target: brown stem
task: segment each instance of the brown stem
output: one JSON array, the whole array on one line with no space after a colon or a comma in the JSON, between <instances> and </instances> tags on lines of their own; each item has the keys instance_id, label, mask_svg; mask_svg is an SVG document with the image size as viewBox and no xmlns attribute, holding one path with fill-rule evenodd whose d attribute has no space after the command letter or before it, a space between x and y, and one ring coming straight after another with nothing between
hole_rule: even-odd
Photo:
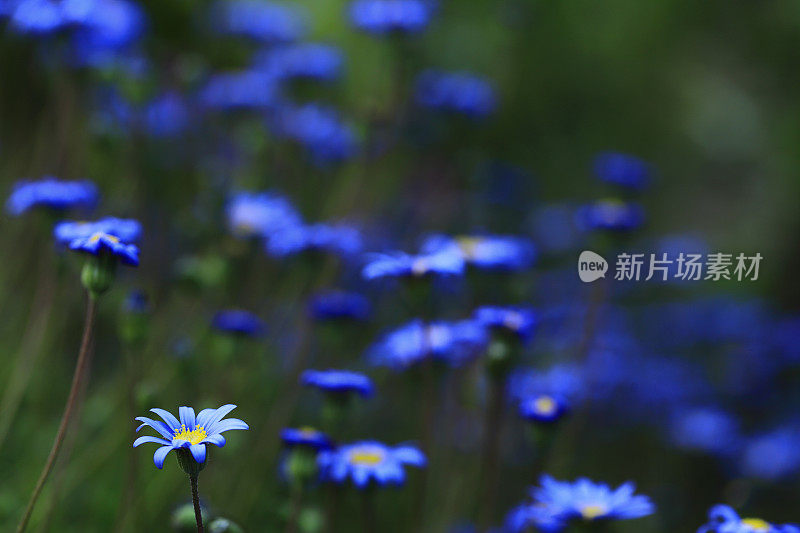
<instances>
[{"instance_id":1,"label":"brown stem","mask_svg":"<svg viewBox=\"0 0 800 533\"><path fill-rule=\"evenodd\" d=\"M80 391L82 387L82 382L86 375L85 369L89 359L89 346L92 335L96 309L96 300L90 296L88 302L83 336L69 394L57 433L49 455L17 528L17 533L22 533L26 529L37 501L57 458L59 452L61 448L68 428L72 420Z\"/></svg>"},{"instance_id":2,"label":"brown stem","mask_svg":"<svg viewBox=\"0 0 800 533\"><path fill-rule=\"evenodd\" d=\"M202 512L200 506L198 490L198 476L190 476L190 481L192 497L197 528L197 533L203 533L204 529L202 516Z\"/></svg>"}]
</instances>

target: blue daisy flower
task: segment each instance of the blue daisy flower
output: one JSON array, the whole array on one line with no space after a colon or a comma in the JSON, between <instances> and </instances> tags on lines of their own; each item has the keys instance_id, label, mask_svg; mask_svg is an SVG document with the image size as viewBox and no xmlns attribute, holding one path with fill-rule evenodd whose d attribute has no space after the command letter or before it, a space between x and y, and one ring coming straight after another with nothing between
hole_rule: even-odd
<instances>
[{"instance_id":1,"label":"blue daisy flower","mask_svg":"<svg viewBox=\"0 0 800 533\"><path fill-rule=\"evenodd\" d=\"M194 408L184 406L179 408L179 419L167 411L162 409L154 408L150 411L161 417L163 422L145 417L138 417L134 419L142 423L137 429L137 432L147 425L158 432L161 437L143 436L136 439L133 444L133 448L145 443L154 443L162 445L154 453L154 462L156 467L161 469L168 453L173 450L188 449L195 461L199 464L205 463L207 454L206 445L212 444L221 448L227 442L221 433L232 430L246 430L250 427L242 420L232 418L222 419L237 406L228 403L216 409L204 409L195 416Z\"/></svg>"},{"instance_id":2,"label":"blue daisy flower","mask_svg":"<svg viewBox=\"0 0 800 533\"><path fill-rule=\"evenodd\" d=\"M455 366L479 354L488 344L488 335L486 329L478 322L470 320L452 322L438 321L427 325L420 320L415 320L389 333L370 348L368 355L371 362L376 365L386 366L399 370L405 369L431 357Z\"/></svg>"},{"instance_id":3,"label":"blue daisy flower","mask_svg":"<svg viewBox=\"0 0 800 533\"><path fill-rule=\"evenodd\" d=\"M43 34L54 32L60 29L64 23L62 11L59 5L49 0L21 0L11 12L10 23L11 28L20 33Z\"/></svg>"},{"instance_id":4,"label":"blue daisy flower","mask_svg":"<svg viewBox=\"0 0 800 533\"><path fill-rule=\"evenodd\" d=\"M62 181L49 176L37 181L23 181L16 183L6 203L6 210L10 215L18 216L34 208L42 207L54 210L81 209L94 209L99 199L99 193L95 184L87 180L77 181Z\"/></svg>"},{"instance_id":5,"label":"blue daisy flower","mask_svg":"<svg viewBox=\"0 0 800 533\"><path fill-rule=\"evenodd\" d=\"M318 43L299 43L267 50L255 56L253 63L253 68L266 73L275 79L282 80L298 80L333 81L341 76L344 59L342 51L337 47L330 45Z\"/></svg>"},{"instance_id":6,"label":"blue daisy flower","mask_svg":"<svg viewBox=\"0 0 800 533\"><path fill-rule=\"evenodd\" d=\"M743 446L740 462L740 468L745 475L759 479L775 481L796 475L800 470L800 428L793 425L786 425L749 439Z\"/></svg>"},{"instance_id":7,"label":"blue daisy flower","mask_svg":"<svg viewBox=\"0 0 800 533\"><path fill-rule=\"evenodd\" d=\"M185 100L176 92L165 92L152 100L144 107L142 119L145 131L155 138L170 138L178 136L186 131L191 121L191 112Z\"/></svg>"},{"instance_id":8,"label":"blue daisy flower","mask_svg":"<svg viewBox=\"0 0 800 533\"><path fill-rule=\"evenodd\" d=\"M593 170L596 176L602 181L630 189L641 190L649 184L651 171L648 164L638 157L618 152L600 152L593 159Z\"/></svg>"},{"instance_id":9,"label":"blue daisy flower","mask_svg":"<svg viewBox=\"0 0 800 533\"><path fill-rule=\"evenodd\" d=\"M670 436L675 445L684 450L707 452L725 455L732 453L738 449L741 442L741 438L738 421L728 412L712 407L700 407L688 409L679 407L673 416L670 426Z\"/></svg>"},{"instance_id":10,"label":"blue daisy flower","mask_svg":"<svg viewBox=\"0 0 800 533\"><path fill-rule=\"evenodd\" d=\"M459 250L453 246L449 246L430 253L424 253L417 255L411 255L400 252L392 254L370 254L368 262L362 270L362 276L366 279L370 280L382 278L419 278L432 275L449 276L458 276L463 274L465 269L465 261Z\"/></svg>"},{"instance_id":11,"label":"blue daisy flower","mask_svg":"<svg viewBox=\"0 0 800 533\"><path fill-rule=\"evenodd\" d=\"M124 264L131 266L139 266L139 251L137 246L133 244L127 244L123 242L116 236L101 232L95 232L89 236L81 237L72 240L69 245L69 249L74 251L91 254L97 256L106 255L118 259Z\"/></svg>"},{"instance_id":12,"label":"blue daisy flower","mask_svg":"<svg viewBox=\"0 0 800 533\"><path fill-rule=\"evenodd\" d=\"M564 522L554 516L549 508L541 505L526 503L513 508L506 516L504 523L504 528L510 533L528 533L534 531L545 533L558 533L564 530L566 526Z\"/></svg>"},{"instance_id":13,"label":"blue daisy flower","mask_svg":"<svg viewBox=\"0 0 800 533\"><path fill-rule=\"evenodd\" d=\"M317 457L317 461L323 480L341 484L350 479L357 488L364 489L372 483L378 486L395 485L400 485L404 483L406 476L404 469L405 465L424 467L427 461L422 452L414 446L406 445L390 447L376 441L364 441L341 446L333 450L321 452Z\"/></svg>"},{"instance_id":14,"label":"blue daisy flower","mask_svg":"<svg viewBox=\"0 0 800 533\"><path fill-rule=\"evenodd\" d=\"M447 112L460 114L473 118L483 118L491 114L497 108L497 97L495 91L490 82L483 78L469 73L461 72L443 72L428 70L419 75L416 82L416 100L420 106Z\"/></svg>"},{"instance_id":15,"label":"blue daisy flower","mask_svg":"<svg viewBox=\"0 0 800 533\"><path fill-rule=\"evenodd\" d=\"M264 324L260 318L254 314L244 310L233 309L216 312L212 320L212 327L220 332L248 337L257 337L263 334L265 328Z\"/></svg>"},{"instance_id":16,"label":"blue daisy flower","mask_svg":"<svg viewBox=\"0 0 800 533\"><path fill-rule=\"evenodd\" d=\"M312 370L304 370L300 380L303 385L315 387L327 393L342 394L356 393L364 397L371 396L374 390L373 382L369 377L363 374L350 371L329 369L324 371Z\"/></svg>"},{"instance_id":17,"label":"blue daisy flower","mask_svg":"<svg viewBox=\"0 0 800 533\"><path fill-rule=\"evenodd\" d=\"M756 518L740 518L734 509L726 505L716 505L710 509L708 514L709 522L698 529L696 533L800 533L800 528L796 525L786 524L780 525L772 524L762 519Z\"/></svg>"},{"instance_id":18,"label":"blue daisy flower","mask_svg":"<svg viewBox=\"0 0 800 533\"><path fill-rule=\"evenodd\" d=\"M356 153L358 145L355 131L351 124L342 119L338 111L332 108L312 103L303 105L287 105L278 110L272 121L272 128L276 134L297 143L307 150L311 157L316 163L323 164L331 163L347 159Z\"/></svg>"},{"instance_id":19,"label":"blue daisy flower","mask_svg":"<svg viewBox=\"0 0 800 533\"><path fill-rule=\"evenodd\" d=\"M90 237L96 233L102 233L115 236L121 241L127 243L136 243L140 238L142 229L141 225L136 219L122 219L114 217L107 217L94 221L65 221L57 223L53 231L54 237L57 243L63 245L67 245L76 239Z\"/></svg>"},{"instance_id":20,"label":"blue daisy flower","mask_svg":"<svg viewBox=\"0 0 800 533\"><path fill-rule=\"evenodd\" d=\"M300 215L292 204L284 197L271 192L255 193L241 192L234 195L227 204L226 211L228 226L233 234L240 237L259 237L264 238L274 233L303 224Z\"/></svg>"},{"instance_id":21,"label":"blue daisy flower","mask_svg":"<svg viewBox=\"0 0 800 533\"><path fill-rule=\"evenodd\" d=\"M303 427L301 428L284 428L281 432L281 439L284 445L290 448L297 446L309 447L318 450L327 450L332 448L332 442L330 438L322 432L310 427Z\"/></svg>"},{"instance_id":22,"label":"blue daisy flower","mask_svg":"<svg viewBox=\"0 0 800 533\"><path fill-rule=\"evenodd\" d=\"M619 232L631 231L643 226L645 219L644 209L638 204L611 199L606 199L582 206L576 211L577 224L585 230L605 230Z\"/></svg>"},{"instance_id":23,"label":"blue daisy flower","mask_svg":"<svg viewBox=\"0 0 800 533\"><path fill-rule=\"evenodd\" d=\"M274 78L264 72L246 71L219 73L212 76L200 90L198 96L199 103L208 108L222 111L255 110L271 109L277 102L279 89Z\"/></svg>"},{"instance_id":24,"label":"blue daisy flower","mask_svg":"<svg viewBox=\"0 0 800 533\"><path fill-rule=\"evenodd\" d=\"M508 379L508 394L513 401L520 402L528 398L544 395L556 397L568 404L572 404L584 398L586 385L583 369L575 365L559 364L544 370L538 369L518 369L512 372Z\"/></svg>"},{"instance_id":25,"label":"blue daisy flower","mask_svg":"<svg viewBox=\"0 0 800 533\"><path fill-rule=\"evenodd\" d=\"M340 291L327 291L313 296L309 303L309 315L317 320L328 320L349 319L361 321L366 320L369 316L371 312L371 305L368 299L363 295L356 293Z\"/></svg>"},{"instance_id":26,"label":"blue daisy flower","mask_svg":"<svg viewBox=\"0 0 800 533\"><path fill-rule=\"evenodd\" d=\"M431 4L423 0L356 0L350 6L349 14L352 24L357 28L368 33L379 35L398 33L417 33L423 31L429 24L432 14Z\"/></svg>"},{"instance_id":27,"label":"blue daisy flower","mask_svg":"<svg viewBox=\"0 0 800 533\"><path fill-rule=\"evenodd\" d=\"M536 504L542 505L549 509L555 518L567 522L573 521L584 522L633 519L653 514L655 507L647 496L634 494L635 487L630 481L612 490L607 484L593 482L585 477L573 482L558 481L546 475L541 478L541 487L534 489L533 496Z\"/></svg>"},{"instance_id":28,"label":"blue daisy flower","mask_svg":"<svg viewBox=\"0 0 800 533\"><path fill-rule=\"evenodd\" d=\"M216 4L211 11L211 22L219 32L227 34L245 37L264 43L283 43L295 41L305 33L305 24L300 12L294 6L258 0L225 0Z\"/></svg>"},{"instance_id":29,"label":"blue daisy flower","mask_svg":"<svg viewBox=\"0 0 800 533\"><path fill-rule=\"evenodd\" d=\"M476 309L473 315L475 319L486 327L491 329L510 333L523 341L529 341L532 337L539 323L539 318L537 313L533 309L518 307L505 307L485 306Z\"/></svg>"},{"instance_id":30,"label":"blue daisy flower","mask_svg":"<svg viewBox=\"0 0 800 533\"><path fill-rule=\"evenodd\" d=\"M315 224L313 225L300 225L289 227L281 231L273 233L265 242L266 249L270 255L277 257L285 257L307 251L313 251L328 252L342 256L354 256L362 250L362 240L360 231L353 227L341 224L337 225L327 224Z\"/></svg>"},{"instance_id":31,"label":"blue daisy flower","mask_svg":"<svg viewBox=\"0 0 800 533\"><path fill-rule=\"evenodd\" d=\"M552 423L560 420L563 416L569 412L570 406L565 398L548 394L538 394L524 398L519 402L518 411L521 417L532 422L545 423Z\"/></svg>"},{"instance_id":32,"label":"blue daisy flower","mask_svg":"<svg viewBox=\"0 0 800 533\"><path fill-rule=\"evenodd\" d=\"M485 270L516 271L528 268L535 262L536 252L534 245L526 239L509 236L461 236L453 238L439 235L428 237L422 247L423 252L429 253L453 246L457 247L468 265Z\"/></svg>"}]
</instances>

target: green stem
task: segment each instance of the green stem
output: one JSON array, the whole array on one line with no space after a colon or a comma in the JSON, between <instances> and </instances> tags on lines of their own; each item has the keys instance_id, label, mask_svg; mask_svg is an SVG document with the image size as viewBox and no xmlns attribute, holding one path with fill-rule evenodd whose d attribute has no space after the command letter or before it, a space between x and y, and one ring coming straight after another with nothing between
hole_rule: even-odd
<instances>
[{"instance_id":1,"label":"green stem","mask_svg":"<svg viewBox=\"0 0 800 533\"><path fill-rule=\"evenodd\" d=\"M203 533L204 531L202 513L199 500L198 485L198 476L189 476L193 503L195 516L197 527L197 533Z\"/></svg>"},{"instance_id":2,"label":"green stem","mask_svg":"<svg viewBox=\"0 0 800 533\"><path fill-rule=\"evenodd\" d=\"M57 458L66 434L73 417L82 383L87 374L85 370L89 363L89 347L92 335L96 309L96 300L89 296L83 336L69 394L57 433L49 455L17 528L17 533L22 533L26 529L37 501Z\"/></svg>"},{"instance_id":3,"label":"green stem","mask_svg":"<svg viewBox=\"0 0 800 533\"><path fill-rule=\"evenodd\" d=\"M368 487L361 491L362 501L363 506L362 510L364 522L364 533L374 533L378 532L375 512L374 491L372 487Z\"/></svg>"}]
</instances>

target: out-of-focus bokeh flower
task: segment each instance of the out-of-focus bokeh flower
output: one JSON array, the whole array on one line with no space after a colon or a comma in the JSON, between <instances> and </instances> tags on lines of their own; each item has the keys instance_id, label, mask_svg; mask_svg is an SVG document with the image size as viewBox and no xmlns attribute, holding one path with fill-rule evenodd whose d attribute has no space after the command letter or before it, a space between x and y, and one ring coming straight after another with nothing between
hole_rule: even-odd
<instances>
[{"instance_id":1,"label":"out-of-focus bokeh flower","mask_svg":"<svg viewBox=\"0 0 800 533\"><path fill-rule=\"evenodd\" d=\"M438 235L434 235L425 240L422 247L423 251L428 253L454 246L458 248L467 264L479 269L498 271L514 271L523 270L533 265L536 257L536 250L532 242L523 238L508 236L479 235L450 237Z\"/></svg>"},{"instance_id":2,"label":"out-of-focus bokeh flower","mask_svg":"<svg viewBox=\"0 0 800 533\"><path fill-rule=\"evenodd\" d=\"M800 527L794 525L788 524L779 525L770 523L759 518L740 518L734 509L726 505L716 505L709 510L708 518L709 522L698 529L696 533L800 533Z\"/></svg>"},{"instance_id":3,"label":"out-of-focus bokeh flower","mask_svg":"<svg viewBox=\"0 0 800 533\"><path fill-rule=\"evenodd\" d=\"M800 470L800 428L794 425L787 425L749 439L745 443L743 447L740 462L740 467L743 474L754 478L771 481L777 481L797 474Z\"/></svg>"},{"instance_id":4,"label":"out-of-focus bokeh flower","mask_svg":"<svg viewBox=\"0 0 800 533\"><path fill-rule=\"evenodd\" d=\"M244 310L236 309L217 311L212 320L212 327L219 332L247 337L256 337L262 335L265 329L265 325L259 317L252 313Z\"/></svg>"},{"instance_id":5,"label":"out-of-focus bokeh flower","mask_svg":"<svg viewBox=\"0 0 800 533\"><path fill-rule=\"evenodd\" d=\"M357 28L368 33L379 35L398 33L415 33L423 31L428 25L432 16L433 9L431 3L421 0L356 0L350 6L349 14L352 24Z\"/></svg>"},{"instance_id":6,"label":"out-of-focus bokeh flower","mask_svg":"<svg viewBox=\"0 0 800 533\"><path fill-rule=\"evenodd\" d=\"M369 316L371 312L371 305L368 299L364 296L358 293L339 291L327 291L312 296L309 303L309 314L317 320L336 320L341 319L366 320Z\"/></svg>"},{"instance_id":7,"label":"out-of-focus bokeh flower","mask_svg":"<svg viewBox=\"0 0 800 533\"><path fill-rule=\"evenodd\" d=\"M140 238L142 229L139 221L132 219L122 219L114 217L107 217L94 221L66 221L60 222L55 226L53 232L57 244L66 245L76 239L90 237L96 233L102 233L115 236L125 243L136 243Z\"/></svg>"},{"instance_id":8,"label":"out-of-focus bokeh flower","mask_svg":"<svg viewBox=\"0 0 800 533\"><path fill-rule=\"evenodd\" d=\"M279 90L275 79L266 73L249 70L235 72L217 73L210 77L198 94L198 100L201 105L208 109L224 111L252 110L265 110L274 107L278 101Z\"/></svg>"},{"instance_id":9,"label":"out-of-focus bokeh flower","mask_svg":"<svg viewBox=\"0 0 800 533\"><path fill-rule=\"evenodd\" d=\"M724 411L716 408L702 407L690 409L678 407L670 425L670 436L675 445L685 450L727 455L736 451L741 443L739 424L735 417Z\"/></svg>"},{"instance_id":10,"label":"out-of-focus bokeh flower","mask_svg":"<svg viewBox=\"0 0 800 533\"><path fill-rule=\"evenodd\" d=\"M638 157L618 152L601 152L596 155L593 161L593 170L598 179L611 184L634 190L640 190L646 187L650 182L651 170L648 164Z\"/></svg>"},{"instance_id":11,"label":"out-of-focus bokeh flower","mask_svg":"<svg viewBox=\"0 0 800 533\"><path fill-rule=\"evenodd\" d=\"M390 447L376 441L364 441L341 446L334 450L324 451L319 454L317 459L323 479L329 481L340 484L344 483L349 479L356 487L363 489L373 483L377 486L396 485L402 485L406 478L404 467L408 465L418 467L426 466L426 458L420 450L413 446L405 445Z\"/></svg>"},{"instance_id":12,"label":"out-of-focus bokeh flower","mask_svg":"<svg viewBox=\"0 0 800 533\"><path fill-rule=\"evenodd\" d=\"M191 112L185 100L176 92L172 91L163 94L148 102L143 111L142 119L144 130L152 136L158 138L168 138L175 137L184 133L191 123Z\"/></svg>"},{"instance_id":13,"label":"out-of-focus bokeh flower","mask_svg":"<svg viewBox=\"0 0 800 533\"><path fill-rule=\"evenodd\" d=\"M521 307L507 307L486 306L476 309L473 315L476 321L493 330L510 333L524 342L528 342L533 336L539 323L539 318L537 314L533 309Z\"/></svg>"},{"instance_id":14,"label":"out-of-focus bokeh flower","mask_svg":"<svg viewBox=\"0 0 800 533\"><path fill-rule=\"evenodd\" d=\"M530 395L524 398L519 402L518 411L521 417L526 420L539 423L551 423L560 420L569 410L569 405L565 398L547 394Z\"/></svg>"},{"instance_id":15,"label":"out-of-focus bokeh flower","mask_svg":"<svg viewBox=\"0 0 800 533\"><path fill-rule=\"evenodd\" d=\"M291 5L258 0L223 0L212 7L210 22L216 30L221 33L250 38L255 41L265 43L280 43L291 42L301 38L305 31L305 24L301 13Z\"/></svg>"},{"instance_id":16,"label":"out-of-focus bokeh flower","mask_svg":"<svg viewBox=\"0 0 800 533\"><path fill-rule=\"evenodd\" d=\"M299 80L332 81L341 76L345 56L339 48L332 45L308 42L287 45L262 51L254 57L253 70L261 71L278 80Z\"/></svg>"},{"instance_id":17,"label":"out-of-focus bokeh flower","mask_svg":"<svg viewBox=\"0 0 800 533\"><path fill-rule=\"evenodd\" d=\"M241 192L234 195L229 201L226 208L228 227L234 235L241 237L256 237L265 238L272 234L282 230L301 225L303 221L293 205L284 197L275 193L269 192L255 193Z\"/></svg>"},{"instance_id":18,"label":"out-of-focus bokeh flower","mask_svg":"<svg viewBox=\"0 0 800 533\"><path fill-rule=\"evenodd\" d=\"M16 183L6 203L6 211L15 217L35 208L40 207L61 211L71 209L93 209L99 200L99 192L95 184L89 180L73 181L62 181L52 177L48 176L36 181L21 181Z\"/></svg>"},{"instance_id":19,"label":"out-of-focus bokeh flower","mask_svg":"<svg viewBox=\"0 0 800 533\"><path fill-rule=\"evenodd\" d=\"M362 247L361 233L354 227L342 224L322 224L291 226L280 231L272 233L266 241L266 249L269 254L276 257L285 257L307 251L327 252L345 257L352 257L359 253Z\"/></svg>"},{"instance_id":20,"label":"out-of-focus bokeh flower","mask_svg":"<svg viewBox=\"0 0 800 533\"><path fill-rule=\"evenodd\" d=\"M298 106L290 105L284 105L276 113L272 120L273 128L276 134L297 143L306 149L314 162L321 164L333 163L344 160L354 155L357 149L357 140L353 127L342 119L338 111L332 108L313 103Z\"/></svg>"},{"instance_id":21,"label":"out-of-focus bokeh flower","mask_svg":"<svg viewBox=\"0 0 800 533\"><path fill-rule=\"evenodd\" d=\"M411 255L400 252L392 254L369 254L367 263L362 270L362 274L365 279L372 280L382 278L417 278L434 275L451 276L463 275L465 268L465 262L461 253L454 247L449 247L427 254Z\"/></svg>"},{"instance_id":22,"label":"out-of-focus bokeh flower","mask_svg":"<svg viewBox=\"0 0 800 533\"><path fill-rule=\"evenodd\" d=\"M374 386L371 379L367 376L363 374L350 371L329 369L324 371L312 370L304 371L301 377L301 382L303 385L315 387L327 393L340 394L356 393L363 397L367 397L372 395L374 390Z\"/></svg>"},{"instance_id":23,"label":"out-of-focus bokeh flower","mask_svg":"<svg viewBox=\"0 0 800 533\"><path fill-rule=\"evenodd\" d=\"M417 77L415 98L419 105L436 110L464 115L473 118L483 118L491 114L497 108L497 95L492 85L488 80L470 73L431 71L424 72Z\"/></svg>"},{"instance_id":24,"label":"out-of-focus bokeh flower","mask_svg":"<svg viewBox=\"0 0 800 533\"><path fill-rule=\"evenodd\" d=\"M302 428L284 428L281 432L281 439L284 445L289 448L300 446L309 447L318 450L326 450L332 448L332 442L330 438L322 432L310 427L304 427Z\"/></svg>"},{"instance_id":25,"label":"out-of-focus bokeh flower","mask_svg":"<svg viewBox=\"0 0 800 533\"><path fill-rule=\"evenodd\" d=\"M542 533L558 533L564 530L565 526L564 522L554 516L551 509L540 504L524 503L512 509L506 516L504 523L505 529L510 533L527 533L533 530Z\"/></svg>"},{"instance_id":26,"label":"out-of-focus bokeh flower","mask_svg":"<svg viewBox=\"0 0 800 533\"><path fill-rule=\"evenodd\" d=\"M137 245L124 243L116 236L101 232L96 232L88 236L80 237L73 240L69 243L69 249L75 251L90 254L96 256L108 256L119 260L124 264L131 266L139 266L139 251Z\"/></svg>"},{"instance_id":27,"label":"out-of-focus bokeh flower","mask_svg":"<svg viewBox=\"0 0 800 533\"><path fill-rule=\"evenodd\" d=\"M595 230L605 230L617 232L625 232L637 229L643 225L645 220L644 209L636 203L612 199L605 199L578 208L576 215L579 226L588 231Z\"/></svg>"}]
</instances>

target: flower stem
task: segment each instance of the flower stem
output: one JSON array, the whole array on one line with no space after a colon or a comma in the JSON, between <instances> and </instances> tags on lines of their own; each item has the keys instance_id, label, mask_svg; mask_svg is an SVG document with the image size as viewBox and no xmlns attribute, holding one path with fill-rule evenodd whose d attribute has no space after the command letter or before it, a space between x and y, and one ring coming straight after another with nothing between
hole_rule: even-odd
<instances>
[{"instance_id":1,"label":"flower stem","mask_svg":"<svg viewBox=\"0 0 800 533\"><path fill-rule=\"evenodd\" d=\"M500 435L502 428L503 404L503 396L505 388L505 379L498 377L490 377L490 387L483 438L481 464L481 489L483 494L478 523L479 531L485 531L491 523L495 509L495 498L497 489Z\"/></svg>"},{"instance_id":2,"label":"flower stem","mask_svg":"<svg viewBox=\"0 0 800 533\"><path fill-rule=\"evenodd\" d=\"M363 509L362 509L364 521L364 533L375 533L378 531L377 526L375 511L374 491L372 487L368 487L361 491Z\"/></svg>"},{"instance_id":3,"label":"flower stem","mask_svg":"<svg viewBox=\"0 0 800 533\"><path fill-rule=\"evenodd\" d=\"M17 528L17 533L22 533L26 529L37 501L57 458L66 434L73 417L82 383L87 374L86 369L89 363L90 353L89 348L93 330L96 308L96 300L90 296L88 300L83 336L70 390L60 424L49 455Z\"/></svg>"},{"instance_id":4,"label":"flower stem","mask_svg":"<svg viewBox=\"0 0 800 533\"><path fill-rule=\"evenodd\" d=\"M191 490L195 516L197 527L197 533L203 533L204 531L202 512L200 506L198 490L198 476L189 476L190 480Z\"/></svg>"}]
</instances>

